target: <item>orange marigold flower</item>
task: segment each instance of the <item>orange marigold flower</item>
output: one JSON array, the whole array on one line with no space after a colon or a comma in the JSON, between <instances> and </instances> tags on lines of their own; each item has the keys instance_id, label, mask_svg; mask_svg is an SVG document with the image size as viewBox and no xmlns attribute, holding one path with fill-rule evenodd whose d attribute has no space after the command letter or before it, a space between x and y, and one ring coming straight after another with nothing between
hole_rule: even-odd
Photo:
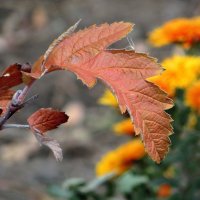
<instances>
[{"instance_id":1,"label":"orange marigold flower","mask_svg":"<svg viewBox=\"0 0 200 200\"><path fill-rule=\"evenodd\" d=\"M149 78L148 80L156 84L157 85L171 96L174 96L175 92L177 88L184 89L191 85L193 82L197 80L199 75L200 75L200 57L198 56L176 56L175 54L175 56L167 58L162 62L162 66L164 66L165 71L160 75Z\"/></svg>"},{"instance_id":2,"label":"orange marigold flower","mask_svg":"<svg viewBox=\"0 0 200 200\"><path fill-rule=\"evenodd\" d=\"M113 129L117 134L121 134L134 135L134 126L131 120L132 119L127 119L123 120L113 125Z\"/></svg>"},{"instance_id":3,"label":"orange marigold flower","mask_svg":"<svg viewBox=\"0 0 200 200\"><path fill-rule=\"evenodd\" d=\"M191 87L186 90L186 104L188 105L195 110L198 110L196 111L200 112L200 80L198 81L191 86Z\"/></svg>"},{"instance_id":4,"label":"orange marigold flower","mask_svg":"<svg viewBox=\"0 0 200 200\"><path fill-rule=\"evenodd\" d=\"M96 168L96 172L97 176L101 176L106 174L114 172L118 175L122 174L124 172L130 168L135 160L138 160L144 157L145 153L145 151L143 143L138 139L134 139L136 140L131 141L108 153L97 163Z\"/></svg>"},{"instance_id":5,"label":"orange marigold flower","mask_svg":"<svg viewBox=\"0 0 200 200\"><path fill-rule=\"evenodd\" d=\"M171 43L179 43L183 44L183 46L187 48L196 43L200 42L200 17L195 17L191 18L180 18L174 19L153 30L150 34L149 36L149 40L151 44L158 47L170 44Z\"/></svg>"},{"instance_id":6,"label":"orange marigold flower","mask_svg":"<svg viewBox=\"0 0 200 200\"><path fill-rule=\"evenodd\" d=\"M157 196L163 198L169 197L171 195L172 191L172 187L168 184L164 184L160 185L157 192Z\"/></svg>"},{"instance_id":7,"label":"orange marigold flower","mask_svg":"<svg viewBox=\"0 0 200 200\"><path fill-rule=\"evenodd\" d=\"M145 153L144 145L143 144L141 140L139 139L134 139L134 140L125 144L121 146L116 149L116 152L119 156L121 158L128 163L132 161L133 160L138 160L144 157Z\"/></svg>"},{"instance_id":8,"label":"orange marigold flower","mask_svg":"<svg viewBox=\"0 0 200 200\"><path fill-rule=\"evenodd\" d=\"M99 98L98 103L103 105L117 107L118 105L117 99L115 97L110 90L106 89L103 95L101 95L103 96Z\"/></svg>"}]
</instances>

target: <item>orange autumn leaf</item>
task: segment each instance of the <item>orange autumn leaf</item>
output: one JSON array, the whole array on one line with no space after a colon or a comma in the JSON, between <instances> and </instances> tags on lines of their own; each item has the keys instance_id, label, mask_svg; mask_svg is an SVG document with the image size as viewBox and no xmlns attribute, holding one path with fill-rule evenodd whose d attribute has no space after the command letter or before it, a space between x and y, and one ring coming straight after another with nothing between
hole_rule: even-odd
<instances>
[{"instance_id":1,"label":"orange autumn leaf","mask_svg":"<svg viewBox=\"0 0 200 200\"><path fill-rule=\"evenodd\" d=\"M43 74L43 70L42 66L44 58L44 56L41 56L33 65L30 72L22 71L22 79L23 83L27 85L31 83L37 79L39 79ZM54 71L57 70L61 70L61 68L60 67L52 66L46 71L45 72L45 73L49 73Z\"/></svg>"},{"instance_id":2,"label":"orange autumn leaf","mask_svg":"<svg viewBox=\"0 0 200 200\"><path fill-rule=\"evenodd\" d=\"M43 60L43 56L41 56L33 65L30 72L22 72L22 79L24 83L28 85L29 84L40 77L42 73L41 68Z\"/></svg>"},{"instance_id":3,"label":"orange autumn leaf","mask_svg":"<svg viewBox=\"0 0 200 200\"><path fill-rule=\"evenodd\" d=\"M43 64L46 71L48 71L52 66L56 66L74 72L87 86L91 87L96 83L96 79L99 78L109 86L117 97L120 108L123 114L127 110L134 122L136 134L141 134L148 154L158 163L162 160L168 151L170 141L168 137L171 132L172 134L171 120L170 116L166 114L164 110L171 108L173 104L171 100L167 97L165 92L161 91L157 86L147 81L146 79L152 76L159 74L162 70L159 64L152 58L144 54L133 51L119 50L106 50L107 47L116 41L126 36L132 29L132 24L120 22L119 23L105 24L98 26L92 26L88 28L66 36L62 34L48 50L45 54Z\"/></svg>"},{"instance_id":4,"label":"orange autumn leaf","mask_svg":"<svg viewBox=\"0 0 200 200\"><path fill-rule=\"evenodd\" d=\"M72 33L69 35L68 31L60 36L48 49L45 55L44 65L47 70L53 65L61 67L67 67L68 64L80 64L86 62L92 58L97 55L103 50L113 43L119 40L127 35L132 29L133 24L129 23L120 22L111 24L110 25L106 23L99 26L94 25L88 28L86 28L75 33Z\"/></svg>"},{"instance_id":5,"label":"orange autumn leaf","mask_svg":"<svg viewBox=\"0 0 200 200\"><path fill-rule=\"evenodd\" d=\"M79 78L85 82L89 86L94 85L96 78L103 80L107 85L111 87L113 91L116 95L122 112L128 110L134 121L136 134L141 134L147 151L149 154L155 161L160 162L163 158L168 150L168 147L170 142L168 136L172 131L171 124L170 126L171 119L164 111L172 106L172 102L166 95L166 94L153 84L146 81L145 79L156 74L160 70L160 66L152 59L143 54L136 53L132 51L122 51L118 52L110 51L104 51L96 56L88 62L80 65L68 65L67 69L78 74Z\"/></svg>"},{"instance_id":6,"label":"orange autumn leaf","mask_svg":"<svg viewBox=\"0 0 200 200\"><path fill-rule=\"evenodd\" d=\"M29 117L27 121L28 121L30 127L33 131L42 134L43 136L45 132L56 128L63 123L67 122L69 117L63 112L58 111L50 108L42 108L34 113Z\"/></svg>"}]
</instances>

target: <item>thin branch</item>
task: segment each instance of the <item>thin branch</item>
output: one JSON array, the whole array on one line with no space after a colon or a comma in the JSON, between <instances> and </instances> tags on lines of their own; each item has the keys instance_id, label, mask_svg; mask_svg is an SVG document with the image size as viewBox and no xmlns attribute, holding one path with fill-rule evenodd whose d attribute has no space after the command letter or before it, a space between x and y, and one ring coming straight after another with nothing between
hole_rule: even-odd
<instances>
[{"instance_id":1,"label":"thin branch","mask_svg":"<svg viewBox=\"0 0 200 200\"><path fill-rule=\"evenodd\" d=\"M33 80L30 84L25 86L23 90L17 90L13 96L13 97L10 104L7 109L5 113L1 118L0 116L0 128L1 130L3 126L9 118L19 110L24 107L24 101L30 89L30 88L34 81Z\"/></svg>"},{"instance_id":2,"label":"thin branch","mask_svg":"<svg viewBox=\"0 0 200 200\"><path fill-rule=\"evenodd\" d=\"M30 84L25 86L20 95L19 94L17 101L18 99L18 105L24 104L23 103L25 99L27 94L28 94L30 88L33 82Z\"/></svg>"},{"instance_id":3,"label":"thin branch","mask_svg":"<svg viewBox=\"0 0 200 200\"><path fill-rule=\"evenodd\" d=\"M25 101L24 102L22 105L25 106L30 104L40 96L37 94L29 98Z\"/></svg>"},{"instance_id":4,"label":"thin branch","mask_svg":"<svg viewBox=\"0 0 200 200\"><path fill-rule=\"evenodd\" d=\"M31 127L27 124L4 124L2 127L2 129L9 128L29 128Z\"/></svg>"}]
</instances>

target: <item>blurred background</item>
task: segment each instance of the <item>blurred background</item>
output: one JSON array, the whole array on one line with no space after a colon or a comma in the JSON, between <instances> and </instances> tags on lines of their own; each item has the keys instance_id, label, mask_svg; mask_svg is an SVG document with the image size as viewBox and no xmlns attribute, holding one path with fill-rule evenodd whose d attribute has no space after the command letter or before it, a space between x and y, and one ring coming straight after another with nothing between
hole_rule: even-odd
<instances>
[{"instance_id":1,"label":"blurred background","mask_svg":"<svg viewBox=\"0 0 200 200\"><path fill-rule=\"evenodd\" d=\"M39 94L39 99L30 106L25 108L14 116L10 121L15 122L25 123L26 118L37 109L43 107L52 107L65 111L70 117L69 123L56 130L48 134L60 142L63 149L64 159L61 163L55 161L49 149L44 148L40 148L34 137L29 131L20 129L6 130L2 131L0 135L0 200L51 199L45 192L47 187L52 184L60 183L64 180L70 177L82 177L85 179L91 179L95 174L94 168L95 164L100 158L102 154L115 147L127 140L127 137L113 137L111 127L113 123L120 119L120 116L116 115L112 108L104 107L97 104L97 100L102 94L105 87L101 84L97 84L94 88L90 90L79 81L70 73L56 72L45 77L33 86L32 90L32 94ZM171 1L161 0L79 0L36 0L32 1L20 0L0 0L0 65L1 71L7 66L15 62L20 63L28 62L33 63L39 56L45 52L51 42L64 31L80 19L82 20L78 28L82 28L87 27L93 24L100 24L106 22L110 23L116 21L129 21L135 24L134 30L129 36L133 40L136 51L149 53L160 60L166 55L172 54L171 46L158 49L150 47L147 42L147 35L151 30L169 20L178 17L191 17L200 14L200 4L199 0L175 0ZM120 48L124 48L129 46L127 39L124 39L113 46Z\"/></svg>"}]
</instances>

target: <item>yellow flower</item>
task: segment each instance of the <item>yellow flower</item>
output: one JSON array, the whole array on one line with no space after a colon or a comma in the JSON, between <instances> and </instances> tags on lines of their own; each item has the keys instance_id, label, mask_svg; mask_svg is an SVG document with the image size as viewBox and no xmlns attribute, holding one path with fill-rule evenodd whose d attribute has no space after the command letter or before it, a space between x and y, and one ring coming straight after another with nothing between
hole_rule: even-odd
<instances>
[{"instance_id":1,"label":"yellow flower","mask_svg":"<svg viewBox=\"0 0 200 200\"><path fill-rule=\"evenodd\" d=\"M165 71L160 75L149 78L148 80L154 83L169 94L169 96L174 96L175 91L177 88L184 89L191 85L194 81L196 81L200 73L200 57L196 56L175 56L168 58L163 61L162 64L164 67Z\"/></svg>"},{"instance_id":2,"label":"yellow flower","mask_svg":"<svg viewBox=\"0 0 200 200\"><path fill-rule=\"evenodd\" d=\"M106 174L114 172L121 173L121 170L122 170L125 168L121 169L121 163L119 162L121 162L118 156L115 151L112 151L108 153L97 163L96 168L96 172L97 176L101 176Z\"/></svg>"},{"instance_id":3,"label":"yellow flower","mask_svg":"<svg viewBox=\"0 0 200 200\"><path fill-rule=\"evenodd\" d=\"M198 110L196 111L200 112L200 80L198 81L191 86L191 87L186 90L186 104L188 105L195 110Z\"/></svg>"},{"instance_id":4,"label":"yellow flower","mask_svg":"<svg viewBox=\"0 0 200 200\"><path fill-rule=\"evenodd\" d=\"M118 134L134 135L134 126L130 118L123 120L113 125L113 130Z\"/></svg>"},{"instance_id":5,"label":"yellow flower","mask_svg":"<svg viewBox=\"0 0 200 200\"><path fill-rule=\"evenodd\" d=\"M139 139L135 139L117 148L116 151L117 155L121 158L123 162L127 162L128 163L132 161L133 160L138 160L144 157L145 153L144 145L143 144L141 140Z\"/></svg>"},{"instance_id":6,"label":"yellow flower","mask_svg":"<svg viewBox=\"0 0 200 200\"><path fill-rule=\"evenodd\" d=\"M97 176L101 176L109 173L114 172L118 175L122 174L122 173L130 168L135 160L138 160L144 157L145 153L145 151L143 143L138 139L136 139L132 141L127 143L108 153L97 163L96 168L96 172Z\"/></svg>"},{"instance_id":7,"label":"yellow flower","mask_svg":"<svg viewBox=\"0 0 200 200\"><path fill-rule=\"evenodd\" d=\"M106 89L104 93L100 99L99 98L98 103L102 104L103 105L111 106L116 107L118 106L118 104L117 100L110 90Z\"/></svg>"},{"instance_id":8,"label":"yellow flower","mask_svg":"<svg viewBox=\"0 0 200 200\"><path fill-rule=\"evenodd\" d=\"M200 17L194 17L192 18L180 18L174 19L153 30L150 34L149 36L149 40L151 44L158 47L170 44L171 43L180 43L184 45L187 48L196 43L200 42Z\"/></svg>"}]
</instances>

